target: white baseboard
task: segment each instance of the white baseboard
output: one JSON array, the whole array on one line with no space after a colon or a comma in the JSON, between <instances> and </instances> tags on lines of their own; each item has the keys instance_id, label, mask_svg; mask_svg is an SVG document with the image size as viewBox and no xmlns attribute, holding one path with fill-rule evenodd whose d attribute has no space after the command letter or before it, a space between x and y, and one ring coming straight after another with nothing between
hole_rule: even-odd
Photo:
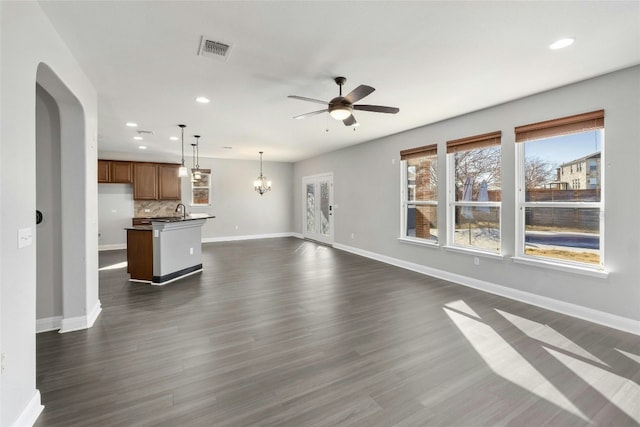
<instances>
[{"instance_id":1,"label":"white baseboard","mask_svg":"<svg viewBox=\"0 0 640 427\"><path fill-rule=\"evenodd\" d=\"M492 283L461 275L386 256L372 252L336 243L334 248L379 261L409 270L501 296L588 321L640 336L640 321L619 316L582 306L527 292L502 286Z\"/></svg>"},{"instance_id":2,"label":"white baseboard","mask_svg":"<svg viewBox=\"0 0 640 427\"><path fill-rule=\"evenodd\" d=\"M202 243L224 242L231 241L249 240L260 239L272 238L291 237L295 234L287 231L283 233L260 234L254 235L231 236L213 237L202 238Z\"/></svg>"},{"instance_id":3,"label":"white baseboard","mask_svg":"<svg viewBox=\"0 0 640 427\"><path fill-rule=\"evenodd\" d=\"M88 315L69 318L62 318L61 326L59 332L60 333L64 333L76 331L90 328L95 322L97 318L101 311L101 304L99 299Z\"/></svg>"},{"instance_id":4,"label":"white baseboard","mask_svg":"<svg viewBox=\"0 0 640 427\"><path fill-rule=\"evenodd\" d=\"M61 328L63 316L53 316L52 317L36 319L36 333L46 332L54 330L58 330Z\"/></svg>"},{"instance_id":5,"label":"white baseboard","mask_svg":"<svg viewBox=\"0 0 640 427\"><path fill-rule=\"evenodd\" d=\"M98 300L91 311L87 317L87 328L89 328L93 326L98 317L102 310L101 308L101 304L100 300Z\"/></svg>"},{"instance_id":6,"label":"white baseboard","mask_svg":"<svg viewBox=\"0 0 640 427\"><path fill-rule=\"evenodd\" d=\"M119 250L126 249L126 243L123 243L119 244L111 244L99 245L98 250L100 251Z\"/></svg>"},{"instance_id":7,"label":"white baseboard","mask_svg":"<svg viewBox=\"0 0 640 427\"><path fill-rule=\"evenodd\" d=\"M33 426L42 411L44 407L41 403L41 398L40 393L38 389L36 389L32 397L24 409L16 420L12 425L14 427L22 427Z\"/></svg>"}]
</instances>

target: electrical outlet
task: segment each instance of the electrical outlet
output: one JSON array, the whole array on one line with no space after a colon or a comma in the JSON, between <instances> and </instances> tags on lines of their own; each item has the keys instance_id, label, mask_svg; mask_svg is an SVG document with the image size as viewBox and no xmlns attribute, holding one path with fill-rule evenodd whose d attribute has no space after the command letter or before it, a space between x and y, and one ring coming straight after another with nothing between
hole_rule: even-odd
<instances>
[{"instance_id":1,"label":"electrical outlet","mask_svg":"<svg viewBox=\"0 0 640 427\"><path fill-rule=\"evenodd\" d=\"M237 224L235 227L235 230L238 230L239 228L239 227Z\"/></svg>"},{"instance_id":2,"label":"electrical outlet","mask_svg":"<svg viewBox=\"0 0 640 427\"><path fill-rule=\"evenodd\" d=\"M193 248L189 248L189 254L192 255L194 254L194 252Z\"/></svg>"},{"instance_id":3,"label":"electrical outlet","mask_svg":"<svg viewBox=\"0 0 640 427\"><path fill-rule=\"evenodd\" d=\"M5 353L2 353L0 357L0 374L5 372Z\"/></svg>"},{"instance_id":4,"label":"electrical outlet","mask_svg":"<svg viewBox=\"0 0 640 427\"><path fill-rule=\"evenodd\" d=\"M150 211L150 209L144 209L145 214L146 213L149 213Z\"/></svg>"},{"instance_id":5,"label":"electrical outlet","mask_svg":"<svg viewBox=\"0 0 640 427\"><path fill-rule=\"evenodd\" d=\"M474 265L478 266L480 264L479 257L474 257L473 261L474 263Z\"/></svg>"},{"instance_id":6,"label":"electrical outlet","mask_svg":"<svg viewBox=\"0 0 640 427\"><path fill-rule=\"evenodd\" d=\"M351 239L354 239L355 235L354 233L351 233Z\"/></svg>"}]
</instances>

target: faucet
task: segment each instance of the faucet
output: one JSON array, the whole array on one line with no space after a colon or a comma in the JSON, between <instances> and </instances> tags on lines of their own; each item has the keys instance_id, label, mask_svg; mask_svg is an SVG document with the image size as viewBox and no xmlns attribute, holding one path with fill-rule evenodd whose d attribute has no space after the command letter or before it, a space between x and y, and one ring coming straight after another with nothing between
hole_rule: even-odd
<instances>
[{"instance_id":1,"label":"faucet","mask_svg":"<svg viewBox=\"0 0 640 427\"><path fill-rule=\"evenodd\" d=\"M183 203L179 203L176 208L175 211L175 212L179 212L180 208L181 206L182 208L182 215L183 219L186 219L186 208L184 204Z\"/></svg>"}]
</instances>

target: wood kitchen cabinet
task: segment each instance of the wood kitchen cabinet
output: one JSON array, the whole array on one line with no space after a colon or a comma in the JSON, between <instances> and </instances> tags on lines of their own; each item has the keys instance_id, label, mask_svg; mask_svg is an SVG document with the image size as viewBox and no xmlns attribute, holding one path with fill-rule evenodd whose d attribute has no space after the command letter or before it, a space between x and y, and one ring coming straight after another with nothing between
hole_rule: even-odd
<instances>
[{"instance_id":1,"label":"wood kitchen cabinet","mask_svg":"<svg viewBox=\"0 0 640 427\"><path fill-rule=\"evenodd\" d=\"M111 178L111 161L105 160L98 160L97 175L98 183L109 183Z\"/></svg>"},{"instance_id":2,"label":"wood kitchen cabinet","mask_svg":"<svg viewBox=\"0 0 640 427\"><path fill-rule=\"evenodd\" d=\"M98 183L133 183L133 163L128 161L98 160Z\"/></svg>"},{"instance_id":3,"label":"wood kitchen cabinet","mask_svg":"<svg viewBox=\"0 0 640 427\"><path fill-rule=\"evenodd\" d=\"M111 161L110 178L110 182L115 183L133 183L133 163L128 161Z\"/></svg>"},{"instance_id":4,"label":"wood kitchen cabinet","mask_svg":"<svg viewBox=\"0 0 640 427\"><path fill-rule=\"evenodd\" d=\"M158 164L158 182L159 200L181 200L181 179L179 176L179 171L180 165L170 164Z\"/></svg>"},{"instance_id":5,"label":"wood kitchen cabinet","mask_svg":"<svg viewBox=\"0 0 640 427\"><path fill-rule=\"evenodd\" d=\"M134 163L133 168L134 200L181 200L181 179L178 175L179 165L175 164L155 163Z\"/></svg>"},{"instance_id":6,"label":"wood kitchen cabinet","mask_svg":"<svg viewBox=\"0 0 640 427\"><path fill-rule=\"evenodd\" d=\"M157 200L159 195L158 188L158 165L154 163L134 163L133 167L134 181L134 194L133 196L135 200Z\"/></svg>"}]
</instances>

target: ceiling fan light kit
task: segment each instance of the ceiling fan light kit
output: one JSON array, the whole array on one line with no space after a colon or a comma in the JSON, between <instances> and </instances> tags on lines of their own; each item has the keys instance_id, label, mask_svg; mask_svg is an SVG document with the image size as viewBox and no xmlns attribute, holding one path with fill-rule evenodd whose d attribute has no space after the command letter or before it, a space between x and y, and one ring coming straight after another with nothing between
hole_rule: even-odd
<instances>
[{"instance_id":1,"label":"ceiling fan light kit","mask_svg":"<svg viewBox=\"0 0 640 427\"><path fill-rule=\"evenodd\" d=\"M316 99L293 95L290 95L289 98L295 99L327 105L326 109L311 112L293 117L296 119L301 119L326 112L328 112L334 119L343 121L346 126L358 126L359 124L353 115L353 110L367 111L372 112L395 114L399 112L399 108L375 105L353 104L370 94L376 89L366 85L361 85L343 97L342 94L342 87L346 81L346 77L336 77L334 80L339 87L339 96L334 98L328 102Z\"/></svg>"}]
</instances>

